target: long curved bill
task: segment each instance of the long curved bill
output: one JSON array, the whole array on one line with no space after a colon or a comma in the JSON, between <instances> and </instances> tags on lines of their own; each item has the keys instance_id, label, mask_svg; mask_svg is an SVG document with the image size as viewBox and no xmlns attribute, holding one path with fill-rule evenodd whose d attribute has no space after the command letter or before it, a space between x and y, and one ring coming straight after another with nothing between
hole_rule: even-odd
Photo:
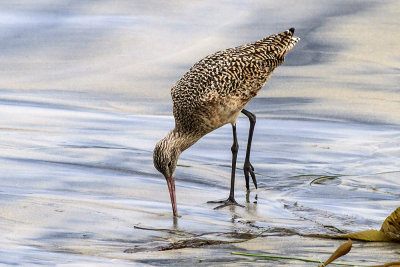
<instances>
[{"instance_id":1,"label":"long curved bill","mask_svg":"<svg viewBox=\"0 0 400 267\"><path fill-rule=\"evenodd\" d=\"M176 199L175 188L175 178L173 175L170 179L166 178L167 183L170 195L172 207L173 213L174 216L178 216L177 209Z\"/></svg>"}]
</instances>

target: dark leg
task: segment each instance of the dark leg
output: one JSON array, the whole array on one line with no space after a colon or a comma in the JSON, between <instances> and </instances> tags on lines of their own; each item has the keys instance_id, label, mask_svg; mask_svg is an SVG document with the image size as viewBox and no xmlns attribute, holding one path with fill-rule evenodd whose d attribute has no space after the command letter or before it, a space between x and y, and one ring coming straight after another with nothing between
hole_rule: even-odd
<instances>
[{"instance_id":1,"label":"dark leg","mask_svg":"<svg viewBox=\"0 0 400 267\"><path fill-rule=\"evenodd\" d=\"M233 135L233 143L231 148L232 154L232 160L231 179L231 183L230 194L228 200L230 200L235 203L234 194L235 178L236 164L238 151L239 147L237 139L236 129L236 125L232 125Z\"/></svg>"},{"instance_id":2,"label":"dark leg","mask_svg":"<svg viewBox=\"0 0 400 267\"><path fill-rule=\"evenodd\" d=\"M257 183L256 178L254 173L254 169L251 163L250 162L250 155L252 139L255 125L256 121L256 116L252 113L244 109L241 112L249 118L250 124L248 140L246 154L244 166L244 172L246 184L246 189L249 190L249 172L251 177L256 189L257 189Z\"/></svg>"},{"instance_id":3,"label":"dark leg","mask_svg":"<svg viewBox=\"0 0 400 267\"><path fill-rule=\"evenodd\" d=\"M214 209L218 209L229 205L235 205L243 207L245 206L240 205L235 201L234 196L235 177L236 163L239 146L238 144L236 130L236 125L232 125L233 135L233 144L231 148L232 154L232 161L231 180L231 184L230 193L228 199L223 201L210 201L207 203L221 203L223 204Z\"/></svg>"}]
</instances>

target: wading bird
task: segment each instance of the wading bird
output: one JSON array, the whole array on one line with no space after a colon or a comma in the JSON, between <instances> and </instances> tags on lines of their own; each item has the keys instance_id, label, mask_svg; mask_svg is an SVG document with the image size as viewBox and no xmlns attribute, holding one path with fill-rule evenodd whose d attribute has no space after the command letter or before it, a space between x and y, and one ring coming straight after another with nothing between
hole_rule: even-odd
<instances>
[{"instance_id":1,"label":"wading bird","mask_svg":"<svg viewBox=\"0 0 400 267\"><path fill-rule=\"evenodd\" d=\"M299 41L299 37L293 37L294 27L279 34L275 34L255 42L217 52L204 58L194 65L175 85L171 90L171 94L173 102L173 112L175 120L175 128L156 144L153 155L153 160L155 168L164 175L168 186L174 216L178 215L177 210L174 173L180 154L195 143L202 137L212 131L226 124L231 122L233 133L231 183L230 193L227 200L211 203L223 203L219 207L230 205L239 205L234 198L234 192L235 174L238 145L236 131L236 120L241 112L249 118L250 125L247 148L244 166L244 172L247 190L249 190L249 175L257 189L257 184L253 167L249 160L253 132L256 121L255 115L243 108L255 96L271 76L275 68L282 64L286 55L295 45Z\"/></svg>"}]
</instances>

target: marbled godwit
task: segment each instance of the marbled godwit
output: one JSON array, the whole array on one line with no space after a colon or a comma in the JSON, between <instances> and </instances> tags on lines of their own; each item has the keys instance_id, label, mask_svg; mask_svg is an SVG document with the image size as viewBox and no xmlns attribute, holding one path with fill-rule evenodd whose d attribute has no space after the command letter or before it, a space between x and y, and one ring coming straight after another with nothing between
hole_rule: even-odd
<instances>
[{"instance_id":1,"label":"marbled godwit","mask_svg":"<svg viewBox=\"0 0 400 267\"><path fill-rule=\"evenodd\" d=\"M238 145L236 133L236 120L241 112L250 119L250 127L244 169L247 190L249 190L249 174L256 188L257 184L253 167L250 162L250 151L253 132L256 119L255 115L243 108L256 95L273 73L274 69L283 63L286 55L300 39L293 36L294 27L279 34L274 34L261 40L241 46L220 51L204 58L194 65L176 84L171 90L173 105L173 112L175 119L175 128L156 144L154 151L153 158L155 168L164 175L168 185L174 217L177 216L177 210L175 190L175 180L174 173L180 153L190 147L206 134L226 124L231 122L233 133L231 183L229 199L212 203L223 203L219 207L230 205L238 205L234 198L234 192L235 174Z\"/></svg>"}]
</instances>

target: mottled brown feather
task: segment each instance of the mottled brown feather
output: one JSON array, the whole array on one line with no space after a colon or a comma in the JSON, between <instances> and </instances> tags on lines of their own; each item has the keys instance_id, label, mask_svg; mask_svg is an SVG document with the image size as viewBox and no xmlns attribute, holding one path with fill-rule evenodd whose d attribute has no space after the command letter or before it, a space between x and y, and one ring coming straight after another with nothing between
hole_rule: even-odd
<instances>
[{"instance_id":1,"label":"mottled brown feather","mask_svg":"<svg viewBox=\"0 0 400 267\"><path fill-rule=\"evenodd\" d=\"M202 136L228 123L235 123L237 117L246 104L256 95L270 77L275 68L282 64L285 56L300 39L292 36L292 32L288 30L279 34L275 34L255 42L233 48L220 51L206 57L195 64L176 84L171 90L176 130L185 134Z\"/></svg>"}]
</instances>

